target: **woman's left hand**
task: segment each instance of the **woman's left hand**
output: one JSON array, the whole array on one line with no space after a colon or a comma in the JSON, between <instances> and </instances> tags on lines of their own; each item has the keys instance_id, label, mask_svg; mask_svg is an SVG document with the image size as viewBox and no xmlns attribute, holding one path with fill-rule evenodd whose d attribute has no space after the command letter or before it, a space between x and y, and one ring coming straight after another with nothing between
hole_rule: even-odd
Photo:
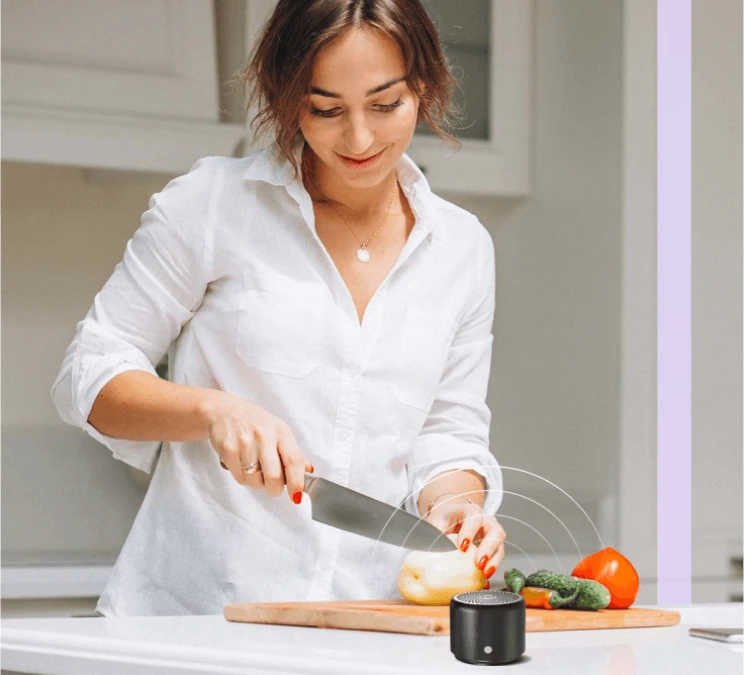
<instances>
[{"instance_id":1,"label":"woman's left hand","mask_svg":"<svg viewBox=\"0 0 744 675\"><path fill-rule=\"evenodd\" d=\"M504 544L506 533L496 518L483 512L482 508L460 497L448 495L436 502L425 520L446 534L456 533L458 547L465 552L473 545L477 546L475 557L476 564L488 579L495 573L504 557Z\"/></svg>"}]
</instances>

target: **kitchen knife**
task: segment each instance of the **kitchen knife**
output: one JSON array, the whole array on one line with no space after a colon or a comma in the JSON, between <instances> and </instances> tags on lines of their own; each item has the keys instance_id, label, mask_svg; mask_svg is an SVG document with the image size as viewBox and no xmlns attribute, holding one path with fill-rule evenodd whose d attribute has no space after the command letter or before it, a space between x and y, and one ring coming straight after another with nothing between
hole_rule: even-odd
<instances>
[{"instance_id":1,"label":"kitchen knife","mask_svg":"<svg viewBox=\"0 0 744 675\"><path fill-rule=\"evenodd\" d=\"M407 512L325 479L305 473L304 492L310 497L313 520L353 533L386 543L415 550L443 552L456 550L456 544L435 527Z\"/></svg>"}]
</instances>

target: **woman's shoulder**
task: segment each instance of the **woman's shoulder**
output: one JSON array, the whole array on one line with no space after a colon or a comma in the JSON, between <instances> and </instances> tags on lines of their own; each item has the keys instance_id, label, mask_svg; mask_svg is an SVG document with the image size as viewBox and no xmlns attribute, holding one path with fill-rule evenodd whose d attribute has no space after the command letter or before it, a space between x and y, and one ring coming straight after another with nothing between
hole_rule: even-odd
<instances>
[{"instance_id":1,"label":"woman's shoulder","mask_svg":"<svg viewBox=\"0 0 744 675\"><path fill-rule=\"evenodd\" d=\"M228 177L232 176L240 178L244 177L251 168L271 161L265 151L258 151L243 157L233 157L214 155L204 156L196 161L185 175L198 179L214 179L217 175Z\"/></svg>"},{"instance_id":2,"label":"woman's shoulder","mask_svg":"<svg viewBox=\"0 0 744 675\"><path fill-rule=\"evenodd\" d=\"M188 171L169 180L162 190L152 197L162 203L171 205L182 204L184 208L193 208L206 207L215 194L224 195L236 190L243 191L250 186L250 181L244 180L254 171L268 162L264 152L256 152L244 157L233 157L214 155L204 156L195 161Z\"/></svg>"},{"instance_id":3,"label":"woman's shoulder","mask_svg":"<svg viewBox=\"0 0 744 675\"><path fill-rule=\"evenodd\" d=\"M471 252L476 249L481 252L488 252L493 253L493 239L488 229L475 214L458 205L430 192L429 197L433 211L436 215L438 233L448 246L463 247Z\"/></svg>"}]
</instances>

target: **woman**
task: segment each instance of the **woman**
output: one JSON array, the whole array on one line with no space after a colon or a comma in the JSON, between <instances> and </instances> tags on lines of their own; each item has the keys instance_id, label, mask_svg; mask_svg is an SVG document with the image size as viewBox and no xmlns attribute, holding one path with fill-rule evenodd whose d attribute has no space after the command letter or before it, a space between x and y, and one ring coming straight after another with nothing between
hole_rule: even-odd
<instances>
[{"instance_id":1,"label":"woman","mask_svg":"<svg viewBox=\"0 0 744 675\"><path fill-rule=\"evenodd\" d=\"M230 602L395 597L397 572L407 551L314 522L302 491L305 470L422 516L446 533L456 533L460 547L478 546L476 560L489 578L503 559L505 533L493 515L501 500L501 473L488 448L489 411L484 402L489 372L494 296L493 245L477 218L432 194L423 175L404 153L420 119L444 136L437 123L448 110L450 80L434 27L417 0L280 0L243 75L261 104L260 123L275 134L271 148L248 158L205 158L154 196L121 262L95 300L67 352L52 394L61 416L108 446L116 458L149 472L163 441L152 483L97 607L102 615L215 614ZM154 367L167 351L170 382L157 377Z\"/></svg>"}]
</instances>

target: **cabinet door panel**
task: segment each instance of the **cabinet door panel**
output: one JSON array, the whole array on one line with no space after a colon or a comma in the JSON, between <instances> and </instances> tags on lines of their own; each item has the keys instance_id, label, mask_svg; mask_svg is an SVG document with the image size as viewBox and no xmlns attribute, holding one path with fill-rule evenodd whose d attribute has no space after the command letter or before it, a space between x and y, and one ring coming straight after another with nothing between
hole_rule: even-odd
<instances>
[{"instance_id":1,"label":"cabinet door panel","mask_svg":"<svg viewBox=\"0 0 744 675\"><path fill-rule=\"evenodd\" d=\"M152 117L170 117L193 120L215 121L219 119L213 8L209 0L177 1L173 0L66 0L5 0L3 4L2 60L3 104L32 106L36 109L72 110Z\"/></svg>"},{"instance_id":2,"label":"cabinet door panel","mask_svg":"<svg viewBox=\"0 0 744 675\"><path fill-rule=\"evenodd\" d=\"M474 0L465 4L441 0L423 0L439 30L443 48L461 86L454 99L464 105L466 129L455 131L463 146L456 152L425 130L415 135L408 154L424 169L433 190L511 196L526 196L531 190L531 168L530 163L532 102L531 91L533 52L533 0Z\"/></svg>"},{"instance_id":3,"label":"cabinet door panel","mask_svg":"<svg viewBox=\"0 0 744 675\"><path fill-rule=\"evenodd\" d=\"M466 4L454 3L449 0L421 0L439 31L440 39L445 56L458 83L454 98L464 117L457 122L457 137L466 138L488 141L489 137L491 56L490 34L491 18L491 0L469 0ZM417 133L428 135L432 133L427 125L422 125Z\"/></svg>"}]
</instances>

